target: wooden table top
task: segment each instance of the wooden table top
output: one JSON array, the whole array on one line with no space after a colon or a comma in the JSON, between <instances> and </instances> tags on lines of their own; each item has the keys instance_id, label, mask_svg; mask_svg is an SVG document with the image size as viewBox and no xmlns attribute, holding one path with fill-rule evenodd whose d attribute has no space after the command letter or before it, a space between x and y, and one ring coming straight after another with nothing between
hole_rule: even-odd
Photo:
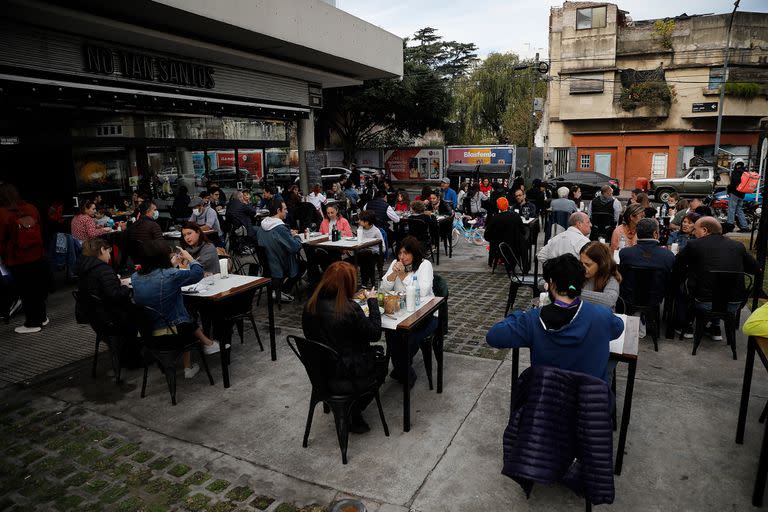
<instances>
[{"instance_id":1,"label":"wooden table top","mask_svg":"<svg viewBox=\"0 0 768 512\"><path fill-rule=\"evenodd\" d=\"M377 239L370 240L352 245L348 245L354 242L342 239L342 243L334 242L329 242L330 237L326 235L326 236L312 238L306 241L302 239L302 244L326 249L337 250L348 250L355 251L375 246L381 244L381 241Z\"/></svg>"},{"instance_id":2,"label":"wooden table top","mask_svg":"<svg viewBox=\"0 0 768 512\"><path fill-rule=\"evenodd\" d=\"M408 316L398 322L396 329L399 330L410 330L415 326L425 317L434 313L446 299L443 297L434 297L422 305L415 311ZM382 317L383 323L385 323L386 317Z\"/></svg>"}]
</instances>

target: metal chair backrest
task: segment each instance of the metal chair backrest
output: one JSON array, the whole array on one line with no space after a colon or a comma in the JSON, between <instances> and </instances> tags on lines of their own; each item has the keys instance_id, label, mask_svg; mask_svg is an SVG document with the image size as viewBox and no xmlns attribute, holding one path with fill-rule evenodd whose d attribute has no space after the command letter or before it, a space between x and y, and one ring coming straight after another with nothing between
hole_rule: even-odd
<instances>
[{"instance_id":1,"label":"metal chair backrest","mask_svg":"<svg viewBox=\"0 0 768 512\"><path fill-rule=\"evenodd\" d=\"M753 284L753 276L744 272L730 271L710 271L709 273L712 279L712 312L723 314L728 312L728 307L729 303L740 303L739 309L744 307L750 296Z\"/></svg>"},{"instance_id":2,"label":"metal chair backrest","mask_svg":"<svg viewBox=\"0 0 768 512\"><path fill-rule=\"evenodd\" d=\"M570 213L565 211L551 211L551 226L558 225L566 229L568 228L568 220L570 216Z\"/></svg>"},{"instance_id":3,"label":"metal chair backrest","mask_svg":"<svg viewBox=\"0 0 768 512\"><path fill-rule=\"evenodd\" d=\"M262 269L262 276L271 278L272 275L271 270L269 265L269 261L266 249L264 246L256 245L255 247L257 258Z\"/></svg>"},{"instance_id":4,"label":"metal chair backrest","mask_svg":"<svg viewBox=\"0 0 768 512\"><path fill-rule=\"evenodd\" d=\"M666 294L666 289L658 289L659 283L665 283L668 281L664 278L669 274L664 270L631 266L625 272L624 279L632 279L632 297L625 297L625 300L635 307L649 307L658 306L663 300Z\"/></svg>"},{"instance_id":5,"label":"metal chair backrest","mask_svg":"<svg viewBox=\"0 0 768 512\"><path fill-rule=\"evenodd\" d=\"M429 243L431 240L430 232L428 224L424 220L411 217L408 220L409 235L413 236L423 243Z\"/></svg>"},{"instance_id":6,"label":"metal chair backrest","mask_svg":"<svg viewBox=\"0 0 768 512\"><path fill-rule=\"evenodd\" d=\"M289 335L286 340L291 349L302 363L312 384L313 388L321 392L327 391L327 384L328 380L336 375L336 370L340 362L340 355L336 350L323 343L293 335Z\"/></svg>"},{"instance_id":7,"label":"metal chair backrest","mask_svg":"<svg viewBox=\"0 0 768 512\"><path fill-rule=\"evenodd\" d=\"M615 223L616 224L614 215L612 213L600 212L593 212L590 219L594 227L605 229L611 227L615 227Z\"/></svg>"},{"instance_id":8,"label":"metal chair backrest","mask_svg":"<svg viewBox=\"0 0 768 512\"><path fill-rule=\"evenodd\" d=\"M504 262L506 271L509 278L512 279L518 280L518 271L522 271L522 264L510 245L506 242L501 242L499 245L499 252Z\"/></svg>"},{"instance_id":9,"label":"metal chair backrest","mask_svg":"<svg viewBox=\"0 0 768 512\"><path fill-rule=\"evenodd\" d=\"M177 334L176 328L172 325L162 313L149 306L135 304L134 315L135 324L143 339L151 339L155 337L154 333L156 329L155 324L155 320L161 320L164 325L173 335Z\"/></svg>"}]
</instances>

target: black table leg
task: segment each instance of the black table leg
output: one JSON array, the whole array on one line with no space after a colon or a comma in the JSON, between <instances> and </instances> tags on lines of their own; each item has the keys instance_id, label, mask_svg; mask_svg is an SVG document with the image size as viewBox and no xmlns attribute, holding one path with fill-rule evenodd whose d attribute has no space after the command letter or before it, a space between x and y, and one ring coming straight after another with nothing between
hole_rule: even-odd
<instances>
[{"instance_id":1,"label":"black table leg","mask_svg":"<svg viewBox=\"0 0 768 512\"><path fill-rule=\"evenodd\" d=\"M743 444L746 418L748 409L749 395L751 387L751 383L755 357L756 347L756 343L753 337L749 335L745 367L742 388L742 392L737 423L736 444Z\"/></svg>"},{"instance_id":2,"label":"black table leg","mask_svg":"<svg viewBox=\"0 0 768 512\"><path fill-rule=\"evenodd\" d=\"M762 507L765 487L768 474L768 422L766 422L766 426L764 428L764 434L759 458L758 467L753 495L752 504L757 507Z\"/></svg>"},{"instance_id":3,"label":"black table leg","mask_svg":"<svg viewBox=\"0 0 768 512\"><path fill-rule=\"evenodd\" d=\"M405 374L403 382L403 428L404 432L410 432L410 373L408 370L410 363L409 359L410 349L408 346L408 331L402 331L400 338L400 342L403 343L405 348L402 350L403 356L403 360L402 362Z\"/></svg>"},{"instance_id":4,"label":"black table leg","mask_svg":"<svg viewBox=\"0 0 768 512\"><path fill-rule=\"evenodd\" d=\"M437 363L437 394L442 393L443 383L443 369L444 337L442 325L440 322L433 337L433 350Z\"/></svg>"},{"instance_id":5,"label":"black table leg","mask_svg":"<svg viewBox=\"0 0 768 512\"><path fill-rule=\"evenodd\" d=\"M229 351L231 346L232 330L232 326L230 322L218 321L219 329L214 330L219 332L219 335L221 366L224 388L230 387L229 364Z\"/></svg>"},{"instance_id":6,"label":"black table leg","mask_svg":"<svg viewBox=\"0 0 768 512\"><path fill-rule=\"evenodd\" d=\"M271 284L266 286L267 292L268 319L269 327L270 344L271 358L273 362L277 359L276 352L276 343L274 313L274 303Z\"/></svg>"},{"instance_id":7,"label":"black table leg","mask_svg":"<svg viewBox=\"0 0 768 512\"><path fill-rule=\"evenodd\" d=\"M630 420L633 392L637 363L637 359L631 359L628 364L628 373L621 422L615 467L614 472L617 476L621 474L625 446L628 428Z\"/></svg>"}]
</instances>

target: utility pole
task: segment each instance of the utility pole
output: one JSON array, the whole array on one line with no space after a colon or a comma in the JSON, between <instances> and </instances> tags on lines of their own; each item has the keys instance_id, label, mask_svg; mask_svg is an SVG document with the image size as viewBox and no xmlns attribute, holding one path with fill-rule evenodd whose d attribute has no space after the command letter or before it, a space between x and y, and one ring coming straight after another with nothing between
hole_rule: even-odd
<instances>
[{"instance_id":1,"label":"utility pole","mask_svg":"<svg viewBox=\"0 0 768 512\"><path fill-rule=\"evenodd\" d=\"M725 90L728 77L728 67L731 35L732 27L736 11L741 0L735 0L733 10L730 19L727 34L727 39L724 58L723 75L723 80L720 88L719 103L714 154L714 168L716 175L718 171L718 161L720 150L721 133L723 112L724 108Z\"/></svg>"}]
</instances>

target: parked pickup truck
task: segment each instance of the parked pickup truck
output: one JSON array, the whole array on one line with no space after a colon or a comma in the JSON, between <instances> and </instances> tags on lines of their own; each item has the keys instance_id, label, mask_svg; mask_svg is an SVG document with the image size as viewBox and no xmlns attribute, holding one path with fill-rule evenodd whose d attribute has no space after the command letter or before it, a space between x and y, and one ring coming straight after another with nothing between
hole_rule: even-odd
<instances>
[{"instance_id":1,"label":"parked pickup truck","mask_svg":"<svg viewBox=\"0 0 768 512\"><path fill-rule=\"evenodd\" d=\"M691 169L685 176L677 178L666 178L654 179L649 182L649 194L653 195L656 201L662 202L666 202L672 192L676 192L682 197L705 196L713 194L717 190L724 189L727 183L728 177L727 171L723 177L720 173L715 177L713 168L699 166Z\"/></svg>"}]
</instances>

